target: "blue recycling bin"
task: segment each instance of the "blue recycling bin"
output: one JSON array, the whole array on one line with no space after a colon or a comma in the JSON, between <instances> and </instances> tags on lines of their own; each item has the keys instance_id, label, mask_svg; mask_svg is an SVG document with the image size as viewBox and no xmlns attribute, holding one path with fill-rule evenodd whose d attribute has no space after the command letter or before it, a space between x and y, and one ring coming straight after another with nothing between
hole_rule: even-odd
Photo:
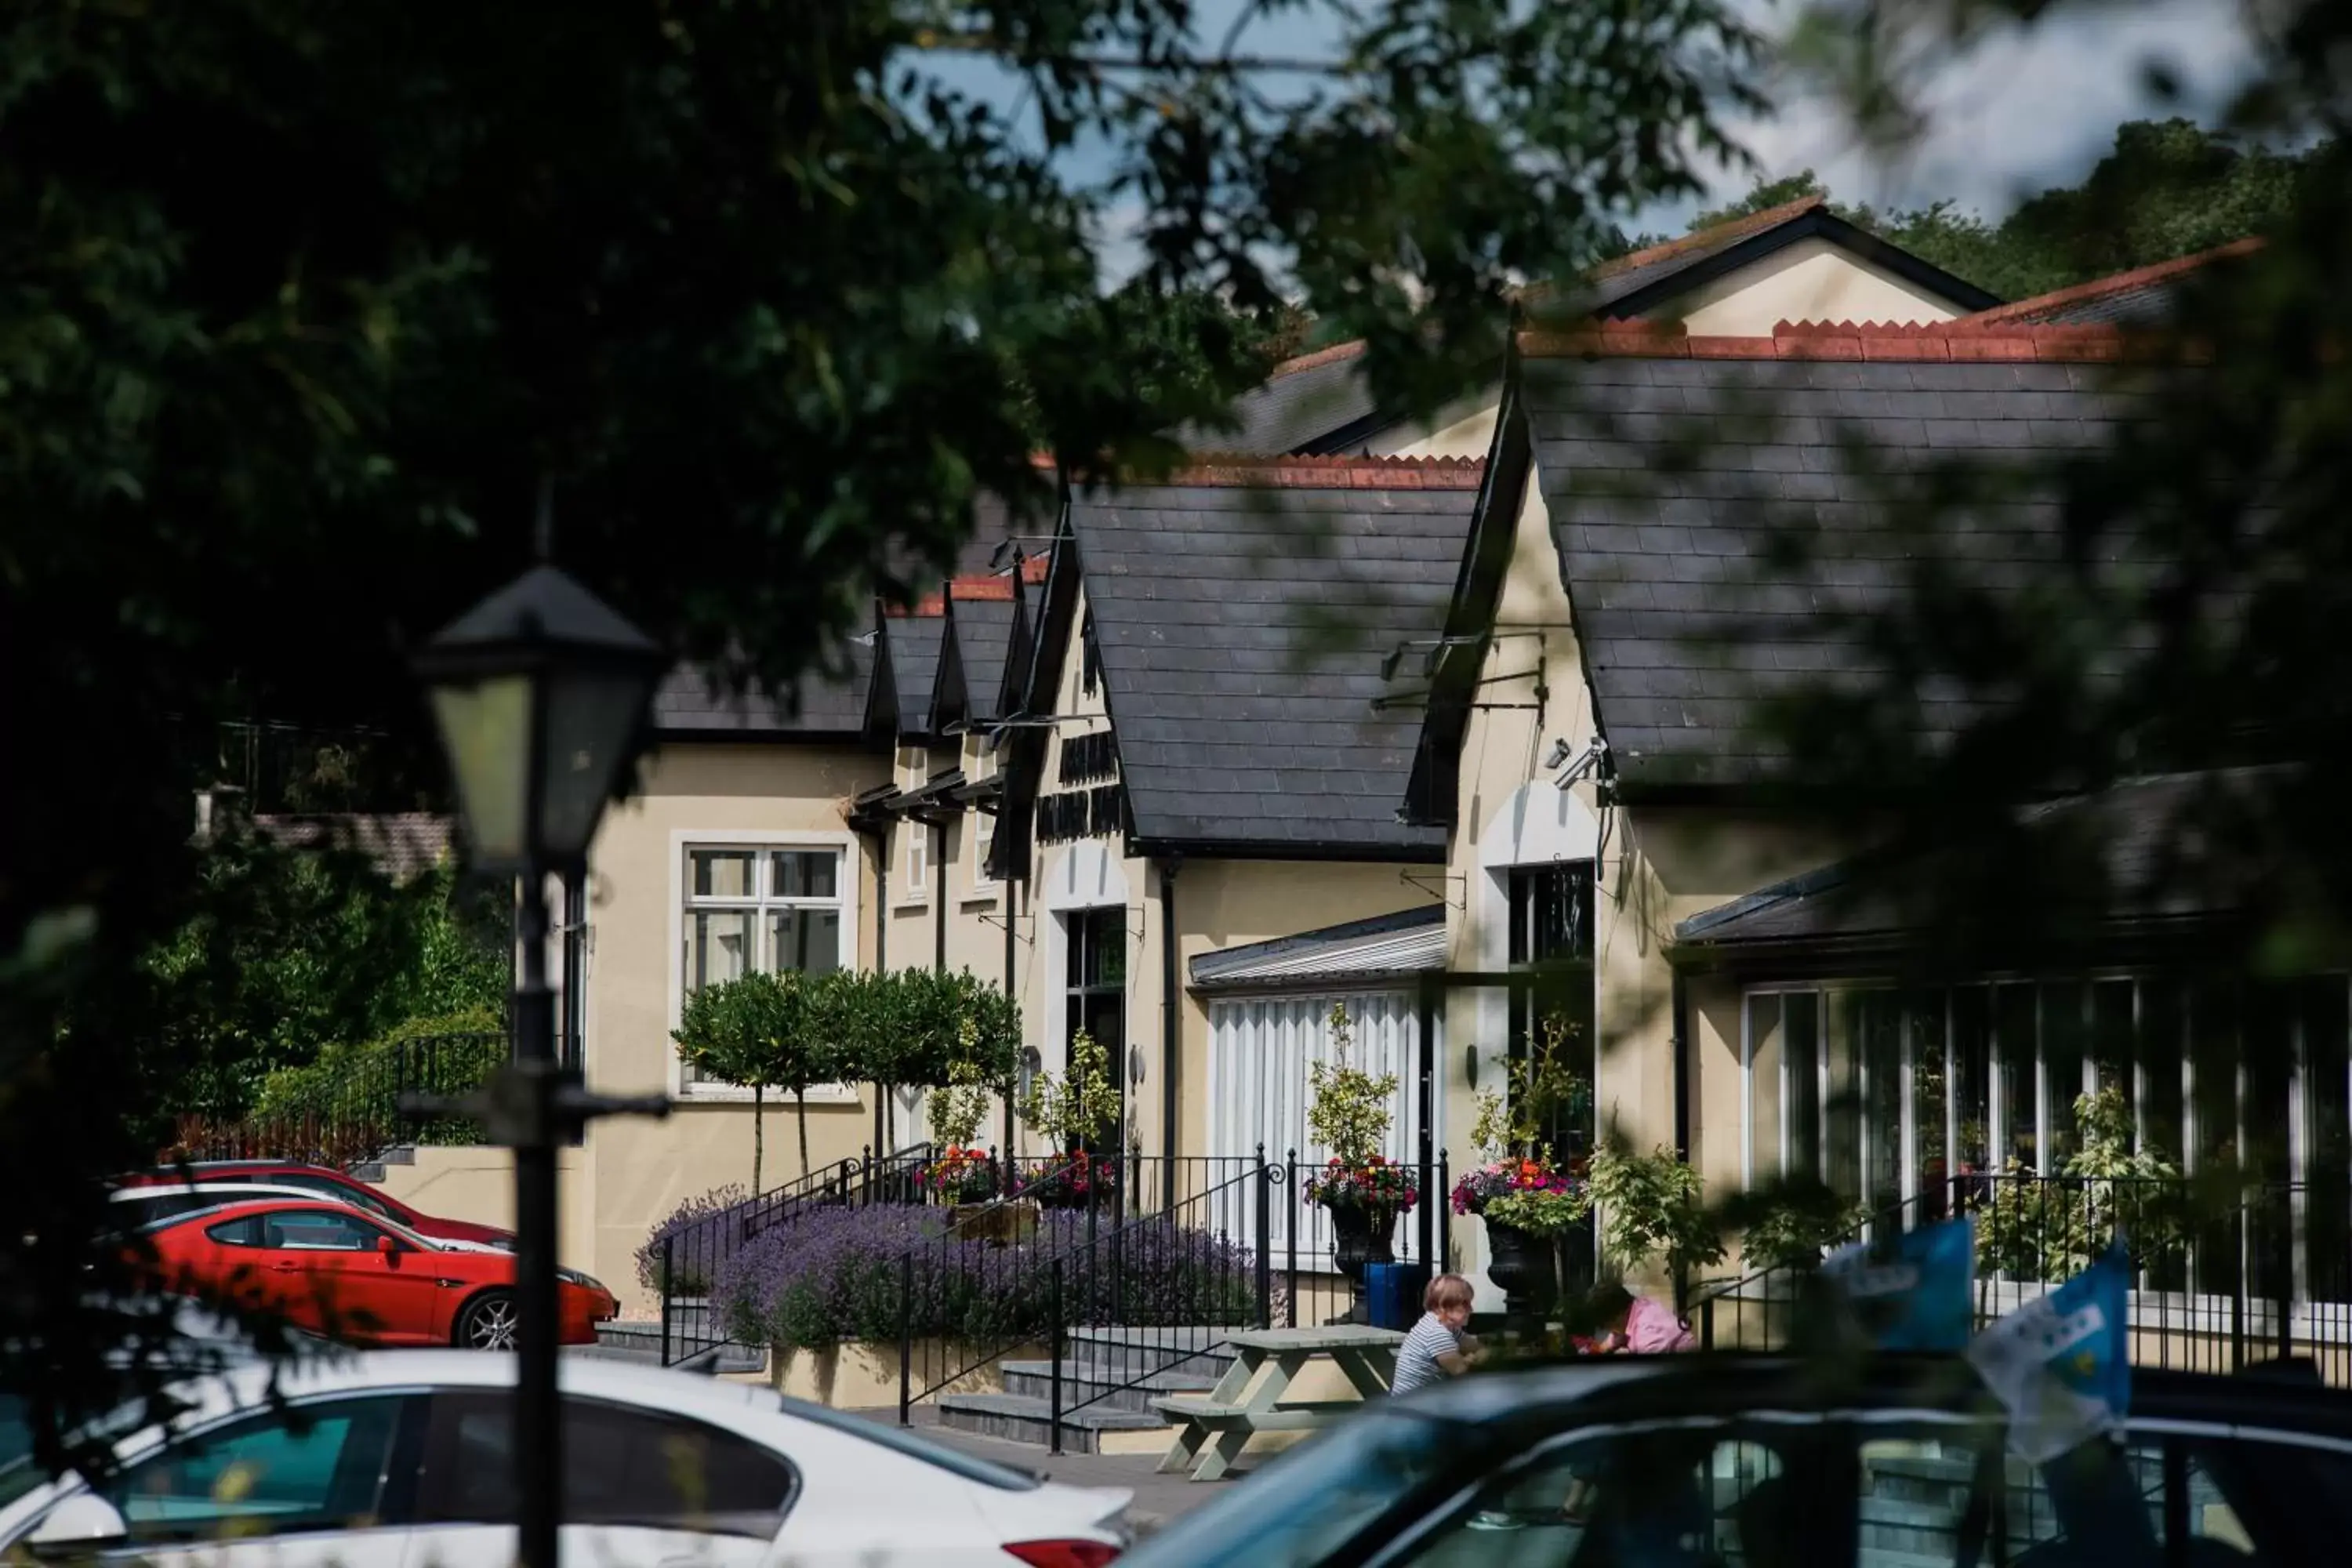
<instances>
[{"instance_id":1,"label":"blue recycling bin","mask_svg":"<svg viewBox=\"0 0 2352 1568\"><path fill-rule=\"evenodd\" d=\"M1370 1326L1400 1331L1410 1330L1422 1314L1423 1299L1432 1277L1431 1266L1424 1262L1369 1263L1365 1271L1366 1308Z\"/></svg>"}]
</instances>

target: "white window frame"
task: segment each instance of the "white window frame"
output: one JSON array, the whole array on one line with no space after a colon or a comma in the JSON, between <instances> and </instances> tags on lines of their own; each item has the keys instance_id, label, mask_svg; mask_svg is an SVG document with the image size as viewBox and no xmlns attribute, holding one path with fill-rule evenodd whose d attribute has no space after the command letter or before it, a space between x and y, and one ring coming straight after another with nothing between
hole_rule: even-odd
<instances>
[{"instance_id":1,"label":"white window frame","mask_svg":"<svg viewBox=\"0 0 2352 1568\"><path fill-rule=\"evenodd\" d=\"M994 899L1000 884L987 874L986 864L992 843L997 819L995 815L974 807L967 812L963 837L966 853L971 861L970 897L973 899Z\"/></svg>"},{"instance_id":2,"label":"white window frame","mask_svg":"<svg viewBox=\"0 0 2352 1568\"><path fill-rule=\"evenodd\" d=\"M667 1090L673 1099L696 1103L751 1103L752 1091L738 1086L685 1080L683 1060L667 1035L676 1029L682 1015L685 993L683 962L689 849L740 849L762 852L785 848L834 849L840 858L840 967L856 969L862 887L855 836L847 832L803 832L681 828L670 835L667 961L667 984L666 1043ZM858 1103L861 1096L854 1084L813 1086L806 1096L810 1103Z\"/></svg>"},{"instance_id":3,"label":"white window frame","mask_svg":"<svg viewBox=\"0 0 2352 1568\"><path fill-rule=\"evenodd\" d=\"M896 892L896 902L904 905L920 904L929 902L930 887L929 846L932 831L930 826L911 817L901 818L899 828L904 843L899 855L900 885Z\"/></svg>"}]
</instances>

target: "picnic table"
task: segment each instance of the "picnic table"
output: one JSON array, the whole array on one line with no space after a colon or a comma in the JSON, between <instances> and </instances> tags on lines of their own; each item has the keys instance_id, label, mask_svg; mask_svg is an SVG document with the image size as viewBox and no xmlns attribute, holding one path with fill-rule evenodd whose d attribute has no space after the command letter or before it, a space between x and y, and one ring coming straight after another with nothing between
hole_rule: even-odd
<instances>
[{"instance_id":1,"label":"picnic table","mask_svg":"<svg viewBox=\"0 0 2352 1568\"><path fill-rule=\"evenodd\" d=\"M1152 1399L1152 1407L1181 1423L1178 1436L1157 1468L1168 1474L1190 1467L1194 1481L1222 1479L1253 1436L1262 1432L1310 1431L1338 1414L1389 1394L1396 1351L1406 1336L1397 1331L1349 1325L1242 1331L1228 1336L1236 1358L1207 1395L1171 1395ZM1335 1364L1356 1393L1353 1398L1286 1400L1286 1394L1303 1369L1318 1361Z\"/></svg>"}]
</instances>

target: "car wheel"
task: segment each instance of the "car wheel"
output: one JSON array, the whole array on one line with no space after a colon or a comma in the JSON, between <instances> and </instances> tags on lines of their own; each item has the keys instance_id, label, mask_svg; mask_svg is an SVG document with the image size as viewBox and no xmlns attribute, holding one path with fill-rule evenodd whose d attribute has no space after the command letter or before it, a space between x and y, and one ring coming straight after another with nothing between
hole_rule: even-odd
<instances>
[{"instance_id":1,"label":"car wheel","mask_svg":"<svg viewBox=\"0 0 2352 1568\"><path fill-rule=\"evenodd\" d=\"M509 1292L496 1290L482 1294L467 1303L457 1320L453 1338L457 1347L495 1351L510 1351L515 1349L519 1314L515 1298Z\"/></svg>"}]
</instances>

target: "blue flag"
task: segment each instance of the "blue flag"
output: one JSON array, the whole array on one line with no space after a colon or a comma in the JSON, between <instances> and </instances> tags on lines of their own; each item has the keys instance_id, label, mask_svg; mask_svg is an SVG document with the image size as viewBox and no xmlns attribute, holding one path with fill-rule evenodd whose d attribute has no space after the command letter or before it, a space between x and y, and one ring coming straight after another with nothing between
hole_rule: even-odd
<instances>
[{"instance_id":1,"label":"blue flag","mask_svg":"<svg viewBox=\"0 0 2352 1568\"><path fill-rule=\"evenodd\" d=\"M1968 1347L1972 1329L1974 1224L1972 1215L1910 1231L1877 1247L1858 1242L1834 1251L1821 1265L1823 1277L1836 1286L1861 1335L1880 1350L1958 1352Z\"/></svg>"},{"instance_id":2,"label":"blue flag","mask_svg":"<svg viewBox=\"0 0 2352 1568\"><path fill-rule=\"evenodd\" d=\"M2126 1253L2116 1245L2082 1274L1989 1326L1969 1348L1969 1358L2010 1414L2010 1447L2032 1463L2043 1464L2096 1436L2119 1431L2128 1412L2129 1382L2127 1300L2131 1272Z\"/></svg>"}]
</instances>

